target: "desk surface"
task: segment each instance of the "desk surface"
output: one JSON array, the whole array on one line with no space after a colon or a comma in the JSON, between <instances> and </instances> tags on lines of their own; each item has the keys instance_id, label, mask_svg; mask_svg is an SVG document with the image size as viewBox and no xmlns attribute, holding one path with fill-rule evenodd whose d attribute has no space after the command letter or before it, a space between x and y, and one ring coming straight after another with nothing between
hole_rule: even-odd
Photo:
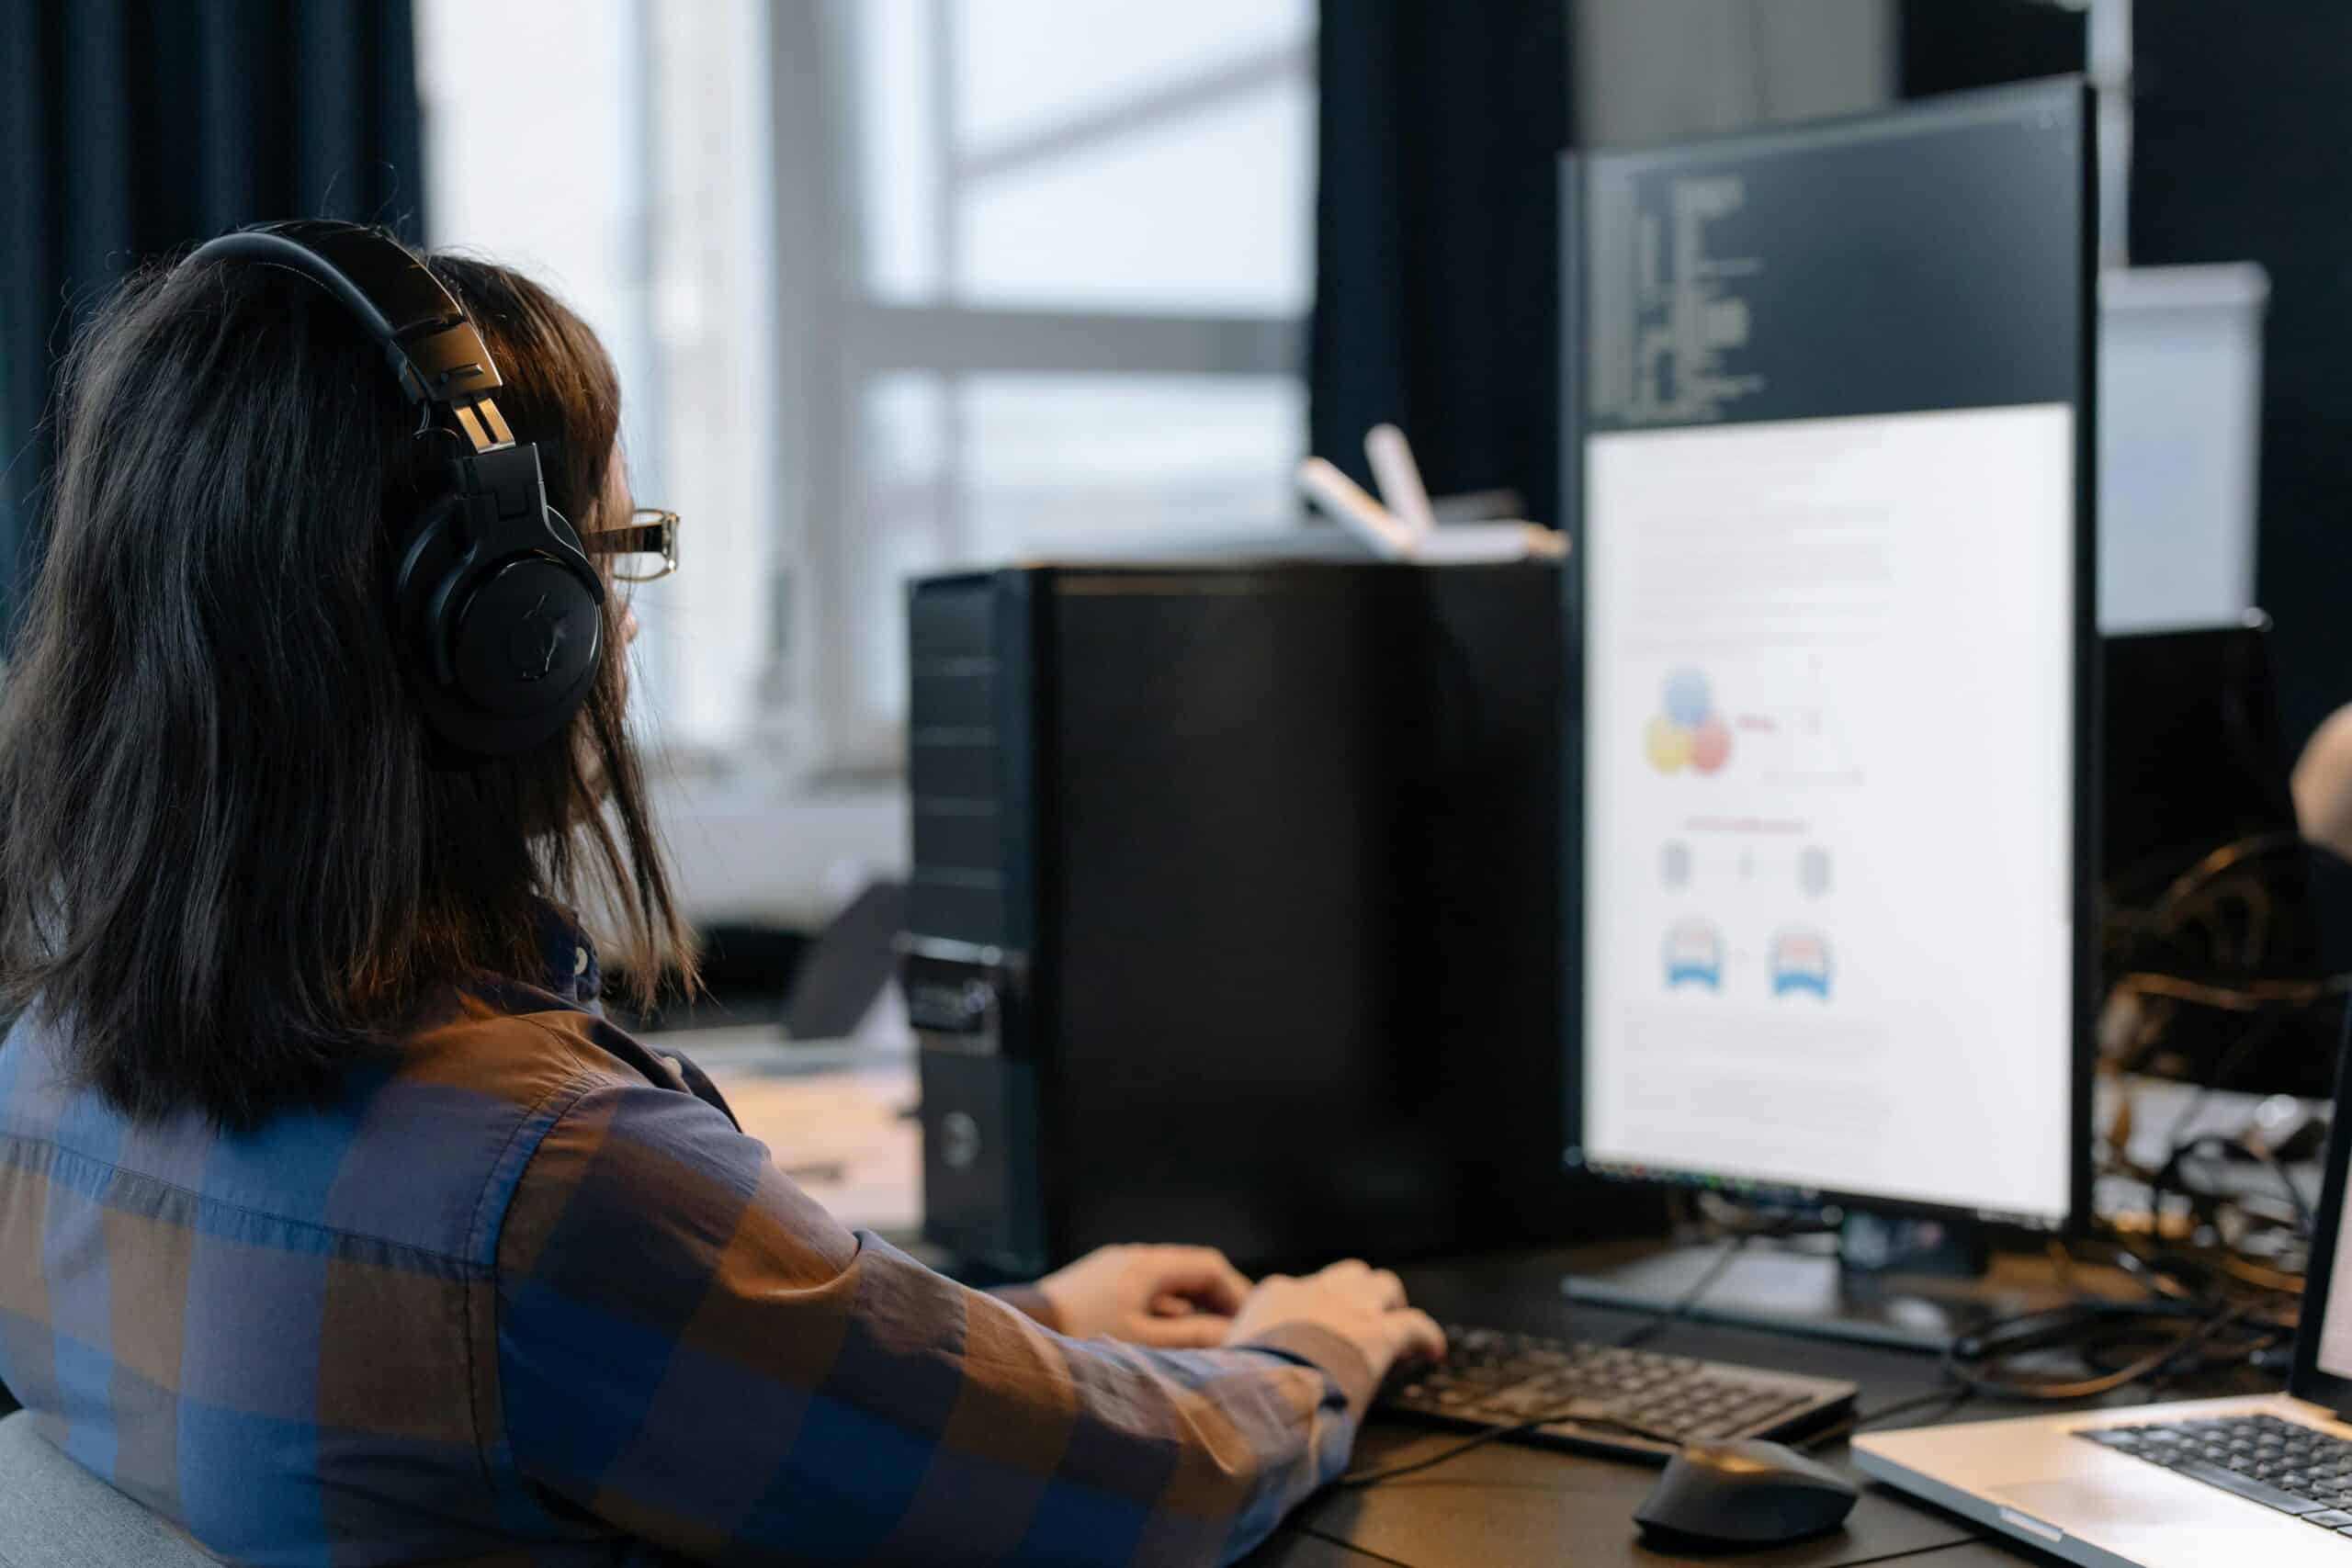
<instances>
[{"instance_id":1,"label":"desk surface","mask_svg":"<svg viewBox=\"0 0 2352 1568\"><path fill-rule=\"evenodd\" d=\"M1841 1568L1895 1561L1926 1568L1987 1568L1987 1564L2055 1562L1871 1483L1843 1531L1817 1540L1768 1551L1690 1559L1642 1547L1630 1516L1657 1474L1645 1466L1497 1443L1428 1472L1360 1493L1328 1494L1308 1503L1250 1563L1295 1568L1334 1568L1384 1562L1408 1568L1609 1568L1621 1563L1650 1568L1704 1563L1709 1568ZM1635 1316L1579 1307L1572 1323L1556 1289L1575 1255L1553 1253L1424 1265L1400 1270L1414 1299L1440 1317L1550 1335L1610 1337L1641 1320ZM1851 1380L1860 1385L1861 1413L1940 1387L1937 1359L1914 1352L1801 1339L1755 1330L1688 1323L1668 1328L1655 1347L1682 1353ZM1357 1446L1359 1464L1408 1459L1459 1439L1456 1435L1374 1417ZM1977 1404L1964 1409L1961 1420L2048 1412L2050 1407ZM1843 1467L1844 1449L1838 1446L1818 1456Z\"/></svg>"},{"instance_id":2,"label":"desk surface","mask_svg":"<svg viewBox=\"0 0 2352 1568\"><path fill-rule=\"evenodd\" d=\"M1989 1564L2055 1562L1871 1484L1840 1533L1790 1548L1701 1559L1654 1552L1641 1546L1630 1515L1657 1479L1653 1468L1498 1442L1428 1472L1363 1492L1326 1495L1307 1503L1250 1562L1251 1568L1608 1568L1618 1563L1654 1568L1704 1562L1711 1568L1847 1568L1896 1562L1926 1568L1989 1568ZM732 1056L723 1032L670 1037L708 1062L753 1134L765 1138L795 1178L847 1221L891 1231L910 1225L920 1191L918 1135L900 1113L913 1092L907 1064L855 1052L838 1060L808 1047L778 1053L766 1031ZM1579 1306L1572 1318L1558 1286L1577 1255L1554 1251L1422 1265L1401 1269L1414 1301L1442 1319L1568 1337L1612 1338L1640 1321L1639 1316ZM1915 1352L1800 1338L1754 1330L1688 1321L1670 1327L1655 1344L1679 1353L1849 1380L1860 1385L1862 1414L1939 1387L1937 1360ZM1374 1416L1356 1448L1359 1465L1410 1459L1459 1440L1458 1435ZM2049 1411L1977 1403L1961 1419ZM2241 1383L2209 1391L2233 1393L2263 1385ZM1842 1448L1818 1456L1842 1464Z\"/></svg>"}]
</instances>

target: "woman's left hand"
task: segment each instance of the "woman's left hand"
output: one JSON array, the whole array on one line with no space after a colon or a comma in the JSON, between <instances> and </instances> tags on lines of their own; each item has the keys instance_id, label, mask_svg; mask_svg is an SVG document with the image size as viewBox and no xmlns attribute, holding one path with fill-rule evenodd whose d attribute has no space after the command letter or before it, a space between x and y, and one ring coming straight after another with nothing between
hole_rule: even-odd
<instances>
[{"instance_id":1,"label":"woman's left hand","mask_svg":"<svg viewBox=\"0 0 2352 1568\"><path fill-rule=\"evenodd\" d=\"M1076 1337L1105 1337L1161 1348L1211 1348L1222 1343L1231 1317L1250 1292L1251 1282L1214 1248L1175 1246L1126 1245L1102 1247L1037 1281L1063 1332Z\"/></svg>"}]
</instances>

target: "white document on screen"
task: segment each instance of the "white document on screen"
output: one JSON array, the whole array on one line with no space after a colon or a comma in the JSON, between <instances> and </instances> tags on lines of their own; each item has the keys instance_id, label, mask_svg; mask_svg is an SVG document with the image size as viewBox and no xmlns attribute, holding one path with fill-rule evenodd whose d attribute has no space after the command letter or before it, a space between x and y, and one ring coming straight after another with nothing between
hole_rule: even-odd
<instances>
[{"instance_id":1,"label":"white document on screen","mask_svg":"<svg viewBox=\"0 0 2352 1568\"><path fill-rule=\"evenodd\" d=\"M2075 570L2074 411L2061 404L1603 434L1586 445L1584 1145L1592 1162L1934 1202L2021 1217L2066 1210L2071 1092Z\"/></svg>"}]
</instances>

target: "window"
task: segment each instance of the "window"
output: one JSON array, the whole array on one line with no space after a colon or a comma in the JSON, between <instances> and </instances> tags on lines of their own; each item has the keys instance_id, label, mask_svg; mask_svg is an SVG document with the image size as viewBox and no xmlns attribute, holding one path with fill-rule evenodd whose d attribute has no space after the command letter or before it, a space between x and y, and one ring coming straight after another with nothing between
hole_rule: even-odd
<instances>
[{"instance_id":1,"label":"window","mask_svg":"<svg viewBox=\"0 0 2352 1568\"><path fill-rule=\"evenodd\" d=\"M1144 545L1185 535L1281 528L1294 517L1288 477L1306 443L1299 325L1310 295L1313 98L1309 0L1205 0L1175 7L1097 0L871 0L837 8L852 187L838 361L842 406L854 411L829 481L851 526L822 581L842 615L810 651L833 760L874 763L895 754L904 683L900 597L906 575L931 568Z\"/></svg>"},{"instance_id":2,"label":"window","mask_svg":"<svg viewBox=\"0 0 2352 1568\"><path fill-rule=\"evenodd\" d=\"M753 0L699 0L688 6L638 0L420 0L419 74L426 120L428 243L472 249L522 267L556 288L592 324L614 356L624 385L624 444L639 501L683 513L684 571L631 591L642 629L635 651L639 721L652 739L686 754L736 749L754 723L773 617L766 588L776 549L775 367L765 6Z\"/></svg>"},{"instance_id":3,"label":"window","mask_svg":"<svg viewBox=\"0 0 2352 1568\"><path fill-rule=\"evenodd\" d=\"M420 0L421 75L428 118L428 238L517 262L561 289L613 349L627 392L625 439L639 499L683 513L684 570L639 592L639 668L650 732L679 756L731 759L739 772L888 766L898 759L903 703L902 581L919 570L1287 525L1289 470L1306 445L1300 322L1309 299L1313 114L1311 0L1193 0L1170 7L1115 0Z\"/></svg>"}]
</instances>

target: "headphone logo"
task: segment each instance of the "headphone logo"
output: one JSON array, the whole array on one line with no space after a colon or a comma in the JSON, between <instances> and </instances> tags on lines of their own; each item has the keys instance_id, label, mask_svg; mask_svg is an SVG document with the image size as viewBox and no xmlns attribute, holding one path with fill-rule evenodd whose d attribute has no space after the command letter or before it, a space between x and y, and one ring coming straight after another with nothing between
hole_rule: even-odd
<instances>
[{"instance_id":1,"label":"headphone logo","mask_svg":"<svg viewBox=\"0 0 2352 1568\"><path fill-rule=\"evenodd\" d=\"M547 615L548 594L542 593L531 608L519 618L509 639L508 651L518 680L527 683L544 680L553 671L570 632L569 615Z\"/></svg>"}]
</instances>

